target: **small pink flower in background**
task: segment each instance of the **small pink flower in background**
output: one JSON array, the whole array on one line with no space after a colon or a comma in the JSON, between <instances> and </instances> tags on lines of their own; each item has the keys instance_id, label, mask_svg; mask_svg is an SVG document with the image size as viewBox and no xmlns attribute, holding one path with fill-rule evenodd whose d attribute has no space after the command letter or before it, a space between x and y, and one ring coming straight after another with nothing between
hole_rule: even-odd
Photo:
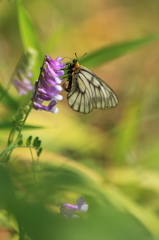
<instances>
[{"instance_id":1,"label":"small pink flower in background","mask_svg":"<svg viewBox=\"0 0 159 240\"><path fill-rule=\"evenodd\" d=\"M13 79L12 81L20 96L21 95L27 95L29 91L33 90L34 89L33 85L32 85L30 80L28 79L23 80L25 79L22 80L24 81L21 81L17 79Z\"/></svg>"},{"instance_id":2,"label":"small pink flower in background","mask_svg":"<svg viewBox=\"0 0 159 240\"><path fill-rule=\"evenodd\" d=\"M87 212L88 208L88 205L82 197L79 197L77 200L77 205L75 205L67 203L62 203L61 212L64 216L68 218L71 217L75 218L79 218L79 216L74 214L75 212L76 211Z\"/></svg>"},{"instance_id":3,"label":"small pink flower in background","mask_svg":"<svg viewBox=\"0 0 159 240\"><path fill-rule=\"evenodd\" d=\"M32 48L28 48L24 54L23 55L13 75L12 81L20 96L21 95L27 95L29 91L33 91L34 87L31 83L31 79L33 74L32 75L32 70L34 66L37 55L37 51L36 50Z\"/></svg>"}]
</instances>

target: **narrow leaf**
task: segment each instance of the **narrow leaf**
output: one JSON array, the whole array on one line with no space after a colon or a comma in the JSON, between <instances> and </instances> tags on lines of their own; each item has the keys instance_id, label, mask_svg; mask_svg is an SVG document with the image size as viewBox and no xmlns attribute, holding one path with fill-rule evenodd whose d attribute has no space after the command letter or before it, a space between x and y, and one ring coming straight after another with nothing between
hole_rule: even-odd
<instances>
[{"instance_id":1,"label":"narrow leaf","mask_svg":"<svg viewBox=\"0 0 159 240\"><path fill-rule=\"evenodd\" d=\"M23 43L24 49L31 47L37 50L39 54L39 58L37 58L35 65L35 71L33 71L34 75L37 75L39 70L39 66L41 66L41 62L43 61L43 55L40 48L38 38L37 38L35 29L34 29L32 21L28 13L22 5L21 0L17 0L18 18L19 25L21 37Z\"/></svg>"},{"instance_id":2,"label":"narrow leaf","mask_svg":"<svg viewBox=\"0 0 159 240\"><path fill-rule=\"evenodd\" d=\"M28 47L32 47L36 49L39 49L39 46L37 38L35 34L35 31L33 27L31 19L29 15L22 5L21 0L17 0L18 16L19 26L22 40L24 48L27 49Z\"/></svg>"},{"instance_id":3,"label":"narrow leaf","mask_svg":"<svg viewBox=\"0 0 159 240\"><path fill-rule=\"evenodd\" d=\"M87 55L79 62L83 65L87 67L94 67L100 65L105 62L109 61L126 54L127 53L134 50L138 49L147 44L153 41L158 39L158 35L154 36L150 36L146 38L141 39L129 42L120 43L104 47L90 54Z\"/></svg>"},{"instance_id":4,"label":"narrow leaf","mask_svg":"<svg viewBox=\"0 0 159 240\"><path fill-rule=\"evenodd\" d=\"M13 127L13 123L9 122L5 122L7 121L3 122L0 122L0 129L4 130L9 129ZM28 125L25 125L23 129L23 130L36 129L40 129L44 127L40 126Z\"/></svg>"}]
</instances>

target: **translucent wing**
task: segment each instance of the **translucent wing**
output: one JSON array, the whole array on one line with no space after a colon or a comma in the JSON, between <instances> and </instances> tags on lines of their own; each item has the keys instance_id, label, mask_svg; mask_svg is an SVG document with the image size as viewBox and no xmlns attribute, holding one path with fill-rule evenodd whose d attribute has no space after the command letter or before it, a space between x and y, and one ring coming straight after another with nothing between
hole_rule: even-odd
<instances>
[{"instance_id":1,"label":"translucent wing","mask_svg":"<svg viewBox=\"0 0 159 240\"><path fill-rule=\"evenodd\" d=\"M116 107L118 103L118 99L117 97L111 88L103 81L89 70L86 68L82 66L81 66L73 73L72 78L72 82L71 91L68 93L67 98L69 106L74 110L78 112L86 114L90 112L94 109L107 109Z\"/></svg>"}]
</instances>

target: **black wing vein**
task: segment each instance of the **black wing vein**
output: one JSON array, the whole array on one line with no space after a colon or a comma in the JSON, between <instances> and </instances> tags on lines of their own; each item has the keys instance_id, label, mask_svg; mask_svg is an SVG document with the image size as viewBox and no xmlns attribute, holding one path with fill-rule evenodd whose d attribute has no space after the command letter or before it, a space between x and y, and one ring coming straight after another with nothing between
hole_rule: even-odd
<instances>
[{"instance_id":1,"label":"black wing vein","mask_svg":"<svg viewBox=\"0 0 159 240\"><path fill-rule=\"evenodd\" d=\"M77 70L72 77L72 82L71 91L67 94L68 103L72 109L81 113L85 114L90 112L94 109L92 108L99 109L107 109L116 107L118 103L118 99L117 97L111 88L102 80L94 74L84 67L82 67Z\"/></svg>"}]
</instances>

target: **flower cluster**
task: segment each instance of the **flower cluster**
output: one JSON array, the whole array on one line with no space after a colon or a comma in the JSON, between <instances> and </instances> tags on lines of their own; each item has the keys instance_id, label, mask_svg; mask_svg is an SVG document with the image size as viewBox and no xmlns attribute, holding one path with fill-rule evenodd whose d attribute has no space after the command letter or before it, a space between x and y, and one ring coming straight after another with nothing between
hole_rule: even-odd
<instances>
[{"instance_id":1,"label":"flower cluster","mask_svg":"<svg viewBox=\"0 0 159 240\"><path fill-rule=\"evenodd\" d=\"M62 100L62 96L58 94L62 91L62 87L58 84L61 84L62 80L60 77L64 75L64 71L61 69L65 68L65 63L60 63L63 59L59 57L55 60L52 59L49 55L45 55L45 57L43 65L41 68L41 70L39 78L36 83L34 96L33 97L33 108L36 110L43 110L48 111L53 113L57 113L58 112L58 108L54 107L55 106L57 101ZM49 101L48 107L42 104L45 101Z\"/></svg>"},{"instance_id":2,"label":"flower cluster","mask_svg":"<svg viewBox=\"0 0 159 240\"><path fill-rule=\"evenodd\" d=\"M21 81L17 79L14 78L12 81L15 87L20 95L26 95L28 92L29 91L33 90L34 87L32 85L29 79L27 78L23 78L23 81ZM21 75L22 77L22 74Z\"/></svg>"},{"instance_id":3,"label":"flower cluster","mask_svg":"<svg viewBox=\"0 0 159 240\"><path fill-rule=\"evenodd\" d=\"M88 208L88 205L82 197L79 197L77 200L77 205L75 205L67 203L62 203L62 207L60 208L61 212L64 216L68 218L70 217L75 218L79 218L79 216L74 214L75 212L76 211L87 212Z\"/></svg>"},{"instance_id":4,"label":"flower cluster","mask_svg":"<svg viewBox=\"0 0 159 240\"><path fill-rule=\"evenodd\" d=\"M28 94L29 91L33 91L34 87L31 83L30 78L31 80L32 74L32 70L35 63L35 60L37 56L37 52L36 50L32 48L28 48L24 54L23 55L13 75L13 79L12 80L13 84L17 90L20 95L24 95Z\"/></svg>"}]
</instances>

